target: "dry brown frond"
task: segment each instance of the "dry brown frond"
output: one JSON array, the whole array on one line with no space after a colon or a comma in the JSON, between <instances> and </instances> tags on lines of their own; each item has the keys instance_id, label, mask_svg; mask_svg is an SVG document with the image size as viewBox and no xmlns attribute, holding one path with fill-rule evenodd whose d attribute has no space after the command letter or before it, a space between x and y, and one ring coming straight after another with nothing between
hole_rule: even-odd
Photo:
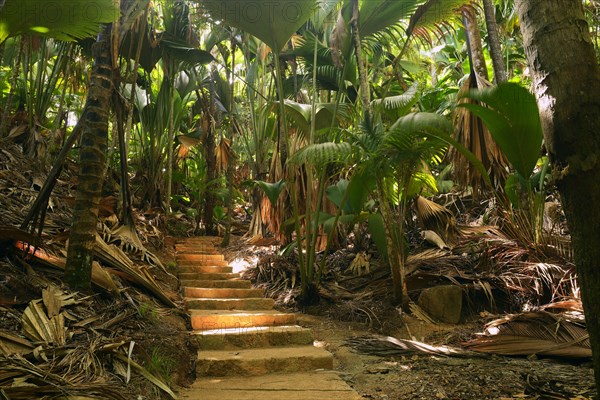
<instances>
[{"instance_id":1,"label":"dry brown frond","mask_svg":"<svg viewBox=\"0 0 600 400\"><path fill-rule=\"evenodd\" d=\"M216 149L216 168L219 173L222 173L227 170L230 161L233 155L233 151L231 147L231 141L227 138L223 137L220 142Z\"/></svg>"},{"instance_id":2,"label":"dry brown frond","mask_svg":"<svg viewBox=\"0 0 600 400\"><path fill-rule=\"evenodd\" d=\"M457 236L460 236L460 232L457 228L456 219L451 211L445 207L425 198L426 197L418 196L415 200L415 206L417 218L423 229L433 231L439 235L444 241L450 245L454 244Z\"/></svg>"},{"instance_id":3,"label":"dry brown frond","mask_svg":"<svg viewBox=\"0 0 600 400\"><path fill-rule=\"evenodd\" d=\"M508 161L494 140L487 128L479 118L463 107L457 107L454 113L453 119L456 135L456 140L463 145L481 161L496 188L503 188L508 174L509 165ZM464 187L472 186L474 196L485 190L485 185L478 171L457 151L452 146L448 153L449 160L454 165L455 181ZM472 88L482 88L482 82L474 83L471 76L464 83L459 92L459 98ZM478 101L463 97L459 100L459 104L468 103L475 103L480 104Z\"/></svg>"},{"instance_id":4,"label":"dry brown frond","mask_svg":"<svg viewBox=\"0 0 600 400\"><path fill-rule=\"evenodd\" d=\"M580 316L558 315L543 311L538 311L508 316L493 321L486 325L485 333L479 337L464 344L468 348L476 351L488 353L510 355L540 355L570 358L591 358L591 345L585 325Z\"/></svg>"},{"instance_id":5,"label":"dry brown frond","mask_svg":"<svg viewBox=\"0 0 600 400\"><path fill-rule=\"evenodd\" d=\"M387 336L363 336L359 337L351 337L345 341L345 345L350 347L354 350L361 353L385 357L411 355L415 354L444 356L474 358L481 358L486 356L459 348L455 348L444 346L434 346L421 342L410 340L405 340Z\"/></svg>"}]
</instances>

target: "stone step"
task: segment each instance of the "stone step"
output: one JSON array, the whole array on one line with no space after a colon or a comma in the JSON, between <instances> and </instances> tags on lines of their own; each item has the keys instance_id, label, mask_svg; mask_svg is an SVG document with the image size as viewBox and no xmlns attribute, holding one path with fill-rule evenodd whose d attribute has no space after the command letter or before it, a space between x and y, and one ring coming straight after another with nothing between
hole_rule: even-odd
<instances>
[{"instance_id":1,"label":"stone step","mask_svg":"<svg viewBox=\"0 0 600 400\"><path fill-rule=\"evenodd\" d=\"M220 254L193 254L186 253L182 254L178 254L177 257L178 262L187 261L194 261L192 262L201 261L225 261L224 255Z\"/></svg>"},{"instance_id":2,"label":"stone step","mask_svg":"<svg viewBox=\"0 0 600 400\"><path fill-rule=\"evenodd\" d=\"M176 246L176 255L191 254L200 254L211 255L220 254L220 253L217 249L203 248L185 246L185 247L180 246Z\"/></svg>"},{"instance_id":3,"label":"stone step","mask_svg":"<svg viewBox=\"0 0 600 400\"><path fill-rule=\"evenodd\" d=\"M273 308L275 301L270 298L227 298L223 299L219 298L185 298L184 301L188 310L196 309L197 310L269 310Z\"/></svg>"},{"instance_id":4,"label":"stone step","mask_svg":"<svg viewBox=\"0 0 600 400\"><path fill-rule=\"evenodd\" d=\"M181 398L185 400L194 400L198 399L209 400L220 400L224 399L239 400L333 400L359 400L364 398L355 392L335 373L331 371L320 371L318 372L311 372L288 374L275 374L246 377L231 377L219 379L203 378L197 380L191 388L181 394Z\"/></svg>"},{"instance_id":5,"label":"stone step","mask_svg":"<svg viewBox=\"0 0 600 400\"><path fill-rule=\"evenodd\" d=\"M286 325L282 326L261 326L238 329L224 329L204 331L196 331L192 332L192 336L196 341L201 350L229 350L276 346L312 345L314 339L311 330L297 325Z\"/></svg>"},{"instance_id":6,"label":"stone step","mask_svg":"<svg viewBox=\"0 0 600 400\"><path fill-rule=\"evenodd\" d=\"M293 347L265 348L239 350L220 350L200 351L196 365L197 376L252 376L276 373L305 372L333 368L333 358L332 354L323 349L312 346L297 346ZM294 382L290 381L291 386Z\"/></svg>"},{"instance_id":7,"label":"stone step","mask_svg":"<svg viewBox=\"0 0 600 400\"><path fill-rule=\"evenodd\" d=\"M199 246L203 246L218 247L222 240L223 239L215 238L188 238L177 242L176 245Z\"/></svg>"},{"instance_id":8,"label":"stone step","mask_svg":"<svg viewBox=\"0 0 600 400\"><path fill-rule=\"evenodd\" d=\"M232 273L233 269L231 266L215 266L211 265L207 266L199 265L192 266L179 266L178 269L181 278L181 274L190 273Z\"/></svg>"},{"instance_id":9,"label":"stone step","mask_svg":"<svg viewBox=\"0 0 600 400\"><path fill-rule=\"evenodd\" d=\"M201 298L228 299L235 299L252 298L263 297L264 291L261 289L217 288L186 287L184 290L184 297Z\"/></svg>"},{"instance_id":10,"label":"stone step","mask_svg":"<svg viewBox=\"0 0 600 400\"><path fill-rule=\"evenodd\" d=\"M198 254L203 254L201 253L210 254L220 254L220 250L211 245L203 244L179 244L175 246L176 253L179 254L188 252Z\"/></svg>"},{"instance_id":11,"label":"stone step","mask_svg":"<svg viewBox=\"0 0 600 400\"><path fill-rule=\"evenodd\" d=\"M195 266L227 266L230 264L226 261L222 260L197 260L193 261L182 259L178 257L176 261L178 266L180 267Z\"/></svg>"},{"instance_id":12,"label":"stone step","mask_svg":"<svg viewBox=\"0 0 600 400\"><path fill-rule=\"evenodd\" d=\"M251 288L251 282L247 280L214 280L184 279L180 279L180 285L183 287L211 288Z\"/></svg>"},{"instance_id":13,"label":"stone step","mask_svg":"<svg viewBox=\"0 0 600 400\"><path fill-rule=\"evenodd\" d=\"M296 318L295 314L289 313L283 313L274 310L256 311L229 311L207 310L190 310L192 328L195 330L220 330L232 328L243 330L251 327L285 325L292 325L296 323Z\"/></svg>"},{"instance_id":14,"label":"stone step","mask_svg":"<svg viewBox=\"0 0 600 400\"><path fill-rule=\"evenodd\" d=\"M205 280L213 280L217 281L230 280L240 280L240 273L208 273L188 272L178 273L179 278L181 281L196 280L204 281Z\"/></svg>"}]
</instances>

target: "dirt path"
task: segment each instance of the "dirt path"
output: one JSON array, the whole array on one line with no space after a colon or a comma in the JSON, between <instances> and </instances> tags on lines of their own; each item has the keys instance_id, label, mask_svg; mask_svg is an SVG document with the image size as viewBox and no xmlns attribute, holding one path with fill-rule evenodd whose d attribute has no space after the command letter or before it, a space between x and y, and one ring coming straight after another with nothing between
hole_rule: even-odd
<instances>
[{"instance_id":1,"label":"dirt path","mask_svg":"<svg viewBox=\"0 0 600 400\"><path fill-rule=\"evenodd\" d=\"M466 359L425 356L393 357L388 358L357 354L343 344L346 338L372 333L362 324L334 321L321 317L305 315L298 320L300 324L311 328L315 334L315 338L328 350L334 354L335 367L348 384L367 399L412 400L451 399L459 400L508 399L592 399L595 391L593 372L590 363L579 366L555 360L530 360L522 358L493 357L489 359ZM428 328L434 331L440 328L432 326ZM445 326L448 331L453 327Z\"/></svg>"}]
</instances>

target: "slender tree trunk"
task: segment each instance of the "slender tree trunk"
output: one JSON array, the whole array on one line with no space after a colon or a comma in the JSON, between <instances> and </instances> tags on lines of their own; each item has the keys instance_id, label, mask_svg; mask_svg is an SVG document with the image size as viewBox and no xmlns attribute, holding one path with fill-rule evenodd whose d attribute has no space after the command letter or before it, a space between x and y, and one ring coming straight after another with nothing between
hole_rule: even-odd
<instances>
[{"instance_id":1,"label":"slender tree trunk","mask_svg":"<svg viewBox=\"0 0 600 400\"><path fill-rule=\"evenodd\" d=\"M384 184L382 179L377 182L377 190L380 210L382 217L386 233L388 260L390 267L392 279L393 293L394 303L403 306L407 305L408 300L405 280L404 261L404 255L403 244L394 225L394 217L386 196Z\"/></svg>"},{"instance_id":2,"label":"slender tree trunk","mask_svg":"<svg viewBox=\"0 0 600 400\"><path fill-rule=\"evenodd\" d=\"M600 232L597 225L600 220L600 186L600 134L600 70L590 35L583 6L581 0L518 0L516 4L523 34L526 53L532 74L533 84L538 100L546 145L553 163L566 217L570 230L588 330L592 347L596 381L600 384L600 275L598 264L600 258Z\"/></svg>"},{"instance_id":3,"label":"slender tree trunk","mask_svg":"<svg viewBox=\"0 0 600 400\"><path fill-rule=\"evenodd\" d=\"M175 138L174 115L175 96L176 92L175 84L176 80L176 72L175 63L173 60L171 67L171 73L174 75L170 81L171 87L171 101L169 111L168 133L167 152L167 163L165 195L165 204L167 215L172 213L171 203L172 191L172 181L174 157L174 148L173 146Z\"/></svg>"},{"instance_id":4,"label":"slender tree trunk","mask_svg":"<svg viewBox=\"0 0 600 400\"><path fill-rule=\"evenodd\" d=\"M369 114L371 114L370 96L370 87L368 81L368 75L363 54L359 26L359 7L358 0L354 0L353 9L353 15L350 22L352 30L352 38L355 50L359 75L361 100L365 111Z\"/></svg>"},{"instance_id":5,"label":"slender tree trunk","mask_svg":"<svg viewBox=\"0 0 600 400\"><path fill-rule=\"evenodd\" d=\"M502 83L507 81L507 77L505 64L499 37L499 33L497 23L496 24L495 8L493 0L483 0L483 4L488 37L488 43L494 71L494 80L496 84Z\"/></svg>"},{"instance_id":6,"label":"slender tree trunk","mask_svg":"<svg viewBox=\"0 0 600 400\"><path fill-rule=\"evenodd\" d=\"M99 35L94 47L95 59L90 81L88 95L84 111L85 118L83 127L80 154L80 166L78 186L73 213L73 222L71 228L65 273L65 282L75 289L89 289L91 285L91 273L96 234L96 228L98 213L98 206L101 196L106 163L108 127L108 117L112 87L112 68L110 46L111 24L107 24Z\"/></svg>"},{"instance_id":7,"label":"slender tree trunk","mask_svg":"<svg viewBox=\"0 0 600 400\"><path fill-rule=\"evenodd\" d=\"M204 210L203 219L205 227L205 235L215 235L217 233L213 219L214 213L214 208L216 205L215 187L216 183L216 173L215 142L214 123L210 120L208 123L208 128L204 135L203 142L207 171L207 188L205 194ZM205 116L212 119L209 115Z\"/></svg>"},{"instance_id":8,"label":"slender tree trunk","mask_svg":"<svg viewBox=\"0 0 600 400\"><path fill-rule=\"evenodd\" d=\"M478 82L482 79L489 82L489 76L486 64L483 50L481 34L477 22L477 15L471 12L463 12L463 19L468 37L471 52L472 66L477 76ZM478 84L478 88L482 86Z\"/></svg>"}]
</instances>

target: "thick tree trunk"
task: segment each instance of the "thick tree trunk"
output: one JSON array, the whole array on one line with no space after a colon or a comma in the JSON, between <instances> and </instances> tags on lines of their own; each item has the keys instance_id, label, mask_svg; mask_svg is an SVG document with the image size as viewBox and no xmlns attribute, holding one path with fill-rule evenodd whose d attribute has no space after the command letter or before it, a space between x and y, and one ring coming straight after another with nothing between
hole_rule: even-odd
<instances>
[{"instance_id":1,"label":"thick tree trunk","mask_svg":"<svg viewBox=\"0 0 600 400\"><path fill-rule=\"evenodd\" d=\"M488 34L488 43L494 71L494 79L496 84L502 83L507 81L507 77L505 64L500 42L497 23L496 24L495 7L492 0L483 0L486 25Z\"/></svg>"},{"instance_id":2,"label":"thick tree trunk","mask_svg":"<svg viewBox=\"0 0 600 400\"><path fill-rule=\"evenodd\" d=\"M572 237L572 241L588 329L592 346L596 382L600 384L600 302L598 298L600 291L600 269L598 263L600 259L600 232L597 225L600 220L600 186L600 134L600 72L581 0L517 0L517 6L526 53L533 78L533 86L537 95L546 145L555 169L555 175Z\"/></svg>"},{"instance_id":3,"label":"thick tree trunk","mask_svg":"<svg viewBox=\"0 0 600 400\"><path fill-rule=\"evenodd\" d=\"M73 221L70 234L65 273L65 282L75 289L88 289L91 285L92 253L95 245L98 210L106 164L108 125L108 114L112 89L112 76L110 46L111 26L109 23L101 32L95 45L95 61L91 76L88 95L84 112L84 119L80 152L80 168L78 186L73 213Z\"/></svg>"}]
</instances>

